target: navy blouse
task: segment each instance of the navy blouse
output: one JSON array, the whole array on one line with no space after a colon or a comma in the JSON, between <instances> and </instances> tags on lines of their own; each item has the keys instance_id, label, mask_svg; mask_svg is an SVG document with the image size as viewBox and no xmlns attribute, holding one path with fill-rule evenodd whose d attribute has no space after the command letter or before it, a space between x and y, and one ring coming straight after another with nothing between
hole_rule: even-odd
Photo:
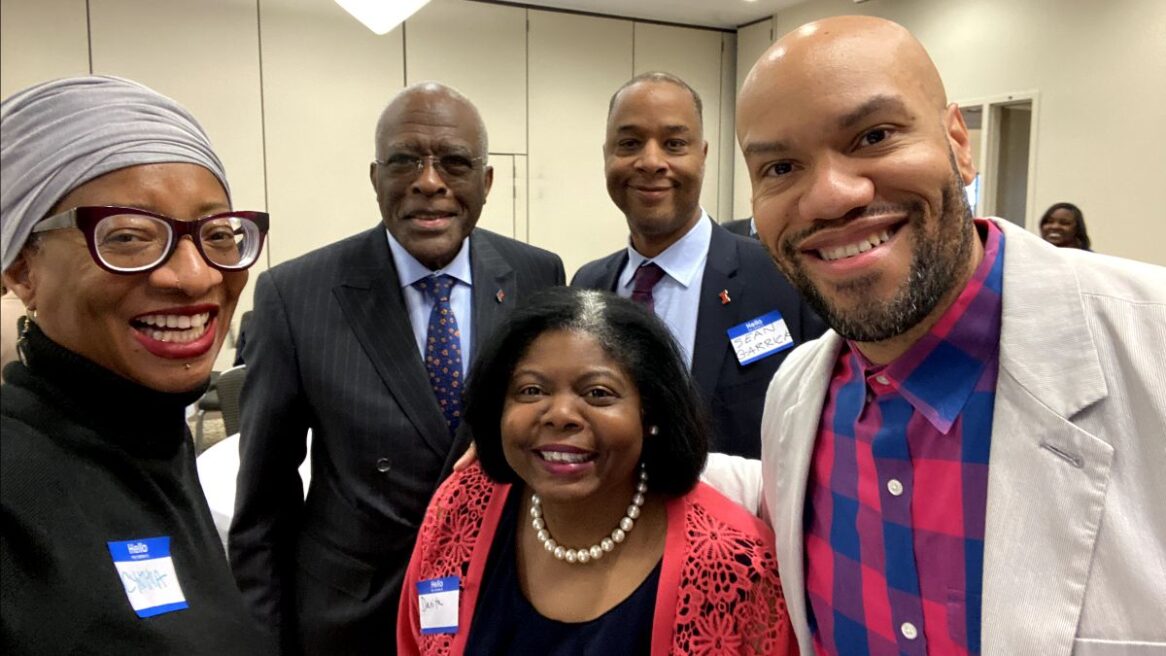
<instances>
[{"instance_id":1,"label":"navy blouse","mask_svg":"<svg viewBox=\"0 0 1166 656\"><path fill-rule=\"evenodd\" d=\"M648 655L650 651L652 621L661 567L660 562L631 595L599 617L589 621L574 623L557 621L542 616L526 598L520 589L517 570L516 539L522 494L519 486L510 490L489 556L465 653L469 656L493 656L501 654L536 654L550 656L575 656ZM550 580L536 585L551 585Z\"/></svg>"}]
</instances>

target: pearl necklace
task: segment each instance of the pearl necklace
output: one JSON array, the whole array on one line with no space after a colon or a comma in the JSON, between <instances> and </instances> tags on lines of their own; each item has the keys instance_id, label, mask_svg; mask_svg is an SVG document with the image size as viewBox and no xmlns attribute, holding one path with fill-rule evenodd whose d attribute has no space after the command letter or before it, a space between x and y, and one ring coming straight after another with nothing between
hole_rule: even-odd
<instances>
[{"instance_id":1,"label":"pearl necklace","mask_svg":"<svg viewBox=\"0 0 1166 656\"><path fill-rule=\"evenodd\" d=\"M588 547L577 549L565 548L554 540L547 529L542 510L540 496L532 493L530 513L532 520L532 526L536 531L536 537L546 550L559 560L574 564L583 564L598 560L606 553L613 551L616 545L623 542L640 515L647 489L647 473L641 468L638 482L630 504L625 515L619 522L616 528L599 542Z\"/></svg>"}]
</instances>

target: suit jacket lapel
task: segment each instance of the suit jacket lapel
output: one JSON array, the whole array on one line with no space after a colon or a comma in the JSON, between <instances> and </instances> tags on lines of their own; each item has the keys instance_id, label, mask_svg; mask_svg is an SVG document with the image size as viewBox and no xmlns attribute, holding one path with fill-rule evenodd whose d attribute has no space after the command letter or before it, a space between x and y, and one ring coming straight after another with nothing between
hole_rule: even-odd
<instances>
[{"instance_id":1,"label":"suit jacket lapel","mask_svg":"<svg viewBox=\"0 0 1166 656\"><path fill-rule=\"evenodd\" d=\"M1108 392L1092 337L1081 320L1085 310L1073 268L1058 258L1037 252L1036 238L1004 222L999 222L1005 233L1005 269L1000 363L991 444L984 559L982 654L1025 653L1070 654L1072 647L1102 516L1114 449L1110 444L1073 424L1072 419L1085 408L1103 401Z\"/></svg>"},{"instance_id":2,"label":"suit jacket lapel","mask_svg":"<svg viewBox=\"0 0 1166 656\"><path fill-rule=\"evenodd\" d=\"M693 346L692 373L699 388L711 398L714 392L719 372L730 345L727 334L730 327L752 317L738 318L736 308L743 305L722 302L720 292L725 291L730 299L739 298L744 294L744 281L737 278L739 259L734 237L724 229L714 224L706 264L703 276L698 309L697 328Z\"/></svg>"},{"instance_id":3,"label":"suit jacket lapel","mask_svg":"<svg viewBox=\"0 0 1166 656\"><path fill-rule=\"evenodd\" d=\"M603 267L601 275L592 288L616 292L620 274L628 262L628 257L627 250L624 249L606 258L603 263Z\"/></svg>"},{"instance_id":4,"label":"suit jacket lapel","mask_svg":"<svg viewBox=\"0 0 1166 656\"><path fill-rule=\"evenodd\" d=\"M506 310L514 305L517 300L516 276L513 269L498 252L490 241L486 233L480 231L473 234L470 240L471 264L473 279L473 357L506 315Z\"/></svg>"},{"instance_id":5,"label":"suit jacket lapel","mask_svg":"<svg viewBox=\"0 0 1166 656\"><path fill-rule=\"evenodd\" d=\"M472 300L473 310L472 353L471 360L475 359L486 341L501 324L509 309L518 301L516 275L514 270L493 245L487 232L479 230L472 233L470 240L471 266L473 282ZM462 422L454 437L452 447L448 451L441 478L445 478L452 470L453 465L471 443L472 437L466 423ZM468 377L471 368L470 363L465 363Z\"/></svg>"},{"instance_id":6,"label":"suit jacket lapel","mask_svg":"<svg viewBox=\"0 0 1166 656\"><path fill-rule=\"evenodd\" d=\"M367 233L366 256L353 269L347 278L332 291L357 338L383 382L428 445L438 454L447 455L451 440L446 422L428 382L428 375L419 353L396 271L383 229L379 226Z\"/></svg>"}]
</instances>

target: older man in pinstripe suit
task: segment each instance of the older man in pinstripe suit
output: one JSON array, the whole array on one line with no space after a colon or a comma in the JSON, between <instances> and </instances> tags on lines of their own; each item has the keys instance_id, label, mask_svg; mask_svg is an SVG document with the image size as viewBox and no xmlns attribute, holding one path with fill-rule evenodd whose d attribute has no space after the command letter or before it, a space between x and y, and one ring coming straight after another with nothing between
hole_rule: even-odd
<instances>
[{"instance_id":1,"label":"older man in pinstripe suit","mask_svg":"<svg viewBox=\"0 0 1166 656\"><path fill-rule=\"evenodd\" d=\"M475 227L492 181L484 124L470 100L442 84L425 83L402 90L383 112L376 130L376 157L369 170L384 224L274 268L257 280L253 325L244 356L250 371L243 392L241 455L236 512L230 535L230 561L245 598L286 654L392 654L396 608L402 578L428 498L470 439L460 427L460 386L477 344L491 332L518 299L540 288L565 283L562 261L556 255ZM305 500L296 470L306 454L307 429L313 430L311 485Z\"/></svg>"}]
</instances>

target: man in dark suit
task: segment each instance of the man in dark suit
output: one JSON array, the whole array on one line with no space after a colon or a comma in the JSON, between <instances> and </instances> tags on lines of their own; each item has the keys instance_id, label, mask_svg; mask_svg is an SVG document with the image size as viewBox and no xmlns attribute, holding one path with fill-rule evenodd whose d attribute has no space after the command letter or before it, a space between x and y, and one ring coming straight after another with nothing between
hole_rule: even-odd
<instances>
[{"instance_id":1,"label":"man in dark suit","mask_svg":"<svg viewBox=\"0 0 1166 656\"><path fill-rule=\"evenodd\" d=\"M432 82L407 88L393 99L379 119L370 176L384 224L270 269L258 279L253 319L244 354L249 370L244 390L236 513L230 531L230 559L240 587L259 620L271 630L285 654L393 654L400 584L429 498L470 440L460 426L460 383L477 348L517 301L535 290L564 283L563 263L556 255L474 227L492 182L484 124L474 106L456 91ZM311 483L305 499L296 469L305 457L307 430L311 429Z\"/></svg>"},{"instance_id":2,"label":"man in dark suit","mask_svg":"<svg viewBox=\"0 0 1166 656\"><path fill-rule=\"evenodd\" d=\"M760 421L768 382L791 347L821 334L825 328L792 288L757 241L734 235L712 221L698 204L708 146L703 138L701 97L684 81L668 73L647 73L634 78L614 93L610 104L604 148L607 188L613 201L626 216L631 235L629 247L583 266L571 281L573 286L610 290L650 305L669 327L688 356L693 375L708 404L716 433L711 440L712 450L755 458L760 455Z\"/></svg>"},{"instance_id":3,"label":"man in dark suit","mask_svg":"<svg viewBox=\"0 0 1166 656\"><path fill-rule=\"evenodd\" d=\"M751 216L746 218L732 220L721 224L725 229L735 234L756 239L758 236L755 223Z\"/></svg>"}]
</instances>

